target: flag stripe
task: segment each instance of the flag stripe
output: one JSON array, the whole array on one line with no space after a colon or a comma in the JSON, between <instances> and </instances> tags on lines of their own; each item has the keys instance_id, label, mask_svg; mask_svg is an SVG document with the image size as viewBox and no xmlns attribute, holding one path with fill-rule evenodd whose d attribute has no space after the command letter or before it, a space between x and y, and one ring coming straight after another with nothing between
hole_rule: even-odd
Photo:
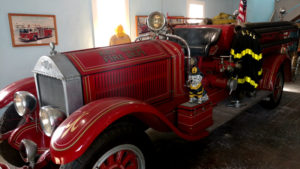
<instances>
[{"instance_id":1,"label":"flag stripe","mask_svg":"<svg viewBox=\"0 0 300 169\"><path fill-rule=\"evenodd\" d=\"M247 0L240 0L239 9L239 14L237 18L241 23L244 23L246 20L246 14Z\"/></svg>"}]
</instances>

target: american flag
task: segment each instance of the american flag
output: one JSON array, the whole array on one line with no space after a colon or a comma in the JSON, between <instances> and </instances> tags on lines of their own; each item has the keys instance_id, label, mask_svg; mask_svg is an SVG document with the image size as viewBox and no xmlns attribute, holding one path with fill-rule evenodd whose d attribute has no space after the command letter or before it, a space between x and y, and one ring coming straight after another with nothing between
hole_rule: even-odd
<instances>
[{"instance_id":1,"label":"american flag","mask_svg":"<svg viewBox=\"0 0 300 169\"><path fill-rule=\"evenodd\" d=\"M246 20L246 12L247 4L247 0L240 0L239 11L238 17L237 18L240 23L244 23Z\"/></svg>"}]
</instances>

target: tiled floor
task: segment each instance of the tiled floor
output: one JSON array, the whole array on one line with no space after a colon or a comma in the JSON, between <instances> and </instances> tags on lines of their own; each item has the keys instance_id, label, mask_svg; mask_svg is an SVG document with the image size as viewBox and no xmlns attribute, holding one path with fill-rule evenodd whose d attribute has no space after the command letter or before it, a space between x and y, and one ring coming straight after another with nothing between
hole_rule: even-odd
<instances>
[{"instance_id":1,"label":"tiled floor","mask_svg":"<svg viewBox=\"0 0 300 169\"><path fill-rule=\"evenodd\" d=\"M282 99L281 103L275 110L265 110L260 105L256 105L241 114L229 122L214 131L206 138L196 142L187 142L171 134L164 136L160 136L156 138L154 143L157 154L157 168L166 169L255 169L296 169L300 168L300 94L300 76L296 82L287 84ZM0 156L0 161L4 160Z\"/></svg>"}]
</instances>

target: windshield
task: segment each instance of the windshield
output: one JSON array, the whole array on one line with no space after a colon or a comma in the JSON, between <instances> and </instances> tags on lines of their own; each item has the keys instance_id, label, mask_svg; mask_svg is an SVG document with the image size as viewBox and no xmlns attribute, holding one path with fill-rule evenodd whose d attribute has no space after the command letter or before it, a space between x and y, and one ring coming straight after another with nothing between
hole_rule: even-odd
<instances>
[{"instance_id":1,"label":"windshield","mask_svg":"<svg viewBox=\"0 0 300 169\"><path fill-rule=\"evenodd\" d=\"M20 29L20 33L28 33L28 29Z\"/></svg>"}]
</instances>

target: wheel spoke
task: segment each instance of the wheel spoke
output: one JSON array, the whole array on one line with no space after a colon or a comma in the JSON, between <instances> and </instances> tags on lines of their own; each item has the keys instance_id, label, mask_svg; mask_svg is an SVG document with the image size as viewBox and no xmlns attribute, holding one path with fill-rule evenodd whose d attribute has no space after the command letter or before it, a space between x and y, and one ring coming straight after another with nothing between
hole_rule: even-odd
<instances>
[{"instance_id":1,"label":"wheel spoke","mask_svg":"<svg viewBox=\"0 0 300 169\"><path fill-rule=\"evenodd\" d=\"M131 164L131 165L125 168L126 169L138 169L138 166L136 162L135 164Z\"/></svg>"},{"instance_id":2,"label":"wheel spoke","mask_svg":"<svg viewBox=\"0 0 300 169\"><path fill-rule=\"evenodd\" d=\"M107 160L108 167L109 166L114 165L116 163L115 160L115 154L111 155Z\"/></svg>"},{"instance_id":3,"label":"wheel spoke","mask_svg":"<svg viewBox=\"0 0 300 169\"><path fill-rule=\"evenodd\" d=\"M145 160L143 155L139 148L134 145L128 144L122 144L124 145L119 145L111 149L102 155L94 165L93 168L96 169L145 169Z\"/></svg>"},{"instance_id":4,"label":"wheel spoke","mask_svg":"<svg viewBox=\"0 0 300 169\"><path fill-rule=\"evenodd\" d=\"M128 154L127 155L122 162L122 165L125 166L129 166L128 162L129 163L130 161L131 164L135 164L136 165L137 158L136 155L131 152L127 152Z\"/></svg>"},{"instance_id":5,"label":"wheel spoke","mask_svg":"<svg viewBox=\"0 0 300 169\"><path fill-rule=\"evenodd\" d=\"M101 169L108 169L108 168L105 163L102 163L100 167L97 168Z\"/></svg>"},{"instance_id":6,"label":"wheel spoke","mask_svg":"<svg viewBox=\"0 0 300 169\"><path fill-rule=\"evenodd\" d=\"M118 152L117 151L116 158L116 162L120 164L121 164L121 163L123 159L123 155L124 157L125 152L126 151L122 150Z\"/></svg>"}]
</instances>

